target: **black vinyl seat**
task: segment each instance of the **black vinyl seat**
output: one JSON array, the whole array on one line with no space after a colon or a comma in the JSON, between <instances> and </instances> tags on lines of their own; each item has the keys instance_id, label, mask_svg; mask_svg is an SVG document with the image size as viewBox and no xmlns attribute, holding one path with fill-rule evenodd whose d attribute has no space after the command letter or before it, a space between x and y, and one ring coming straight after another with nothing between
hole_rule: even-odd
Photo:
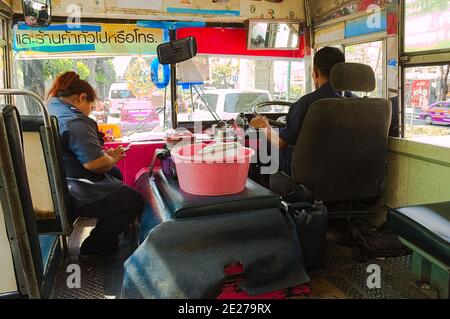
<instances>
[{"instance_id":1,"label":"black vinyl seat","mask_svg":"<svg viewBox=\"0 0 450 319\"><path fill-rule=\"evenodd\" d=\"M437 293L437 297L444 299L450 299L450 202L436 203L403 207L389 210L387 217L387 225L392 231L398 235L401 241L413 251L413 260L412 269L413 279L418 283L423 283L430 284Z\"/></svg>"},{"instance_id":2,"label":"black vinyl seat","mask_svg":"<svg viewBox=\"0 0 450 319\"><path fill-rule=\"evenodd\" d=\"M437 203L404 207L390 210L387 216L387 224L389 228L401 237L446 264L450 266L450 202Z\"/></svg>"},{"instance_id":3,"label":"black vinyl seat","mask_svg":"<svg viewBox=\"0 0 450 319\"><path fill-rule=\"evenodd\" d=\"M26 164L35 213L38 218L38 227L40 233L46 233L70 235L74 222L71 212L71 198L69 192L64 170L57 118L51 116L50 121L52 141L47 141L46 136L43 118L40 116L21 116L21 123L23 132L24 152ZM49 152L48 147L49 143L53 143L56 151L56 160L53 164L47 154ZM52 169L56 170L57 174L53 173ZM52 176L56 174L59 178Z\"/></svg>"},{"instance_id":4,"label":"black vinyl seat","mask_svg":"<svg viewBox=\"0 0 450 319\"><path fill-rule=\"evenodd\" d=\"M15 106L7 105L1 108L1 119L0 123L5 134L0 134L2 149L2 169L3 180L7 183L6 187L0 188L3 209L7 220L7 230L9 237L16 239L10 243L17 249L12 249L15 254L14 262L16 273L24 272L26 281L19 283L28 289L20 292L34 298L45 297L49 295L55 276L54 270L56 265L56 261L61 252L58 237L54 235L45 235L39 234L33 204L24 155L24 147L19 114ZM10 172L8 166L12 166Z\"/></svg>"},{"instance_id":5,"label":"black vinyl seat","mask_svg":"<svg viewBox=\"0 0 450 319\"><path fill-rule=\"evenodd\" d=\"M181 190L178 182L172 178L167 178L161 170L155 173L155 183L170 208L170 212L174 218L184 218L206 216L238 211L253 210L269 208L280 208L281 197L261 186L248 178L245 190L237 194L222 196L199 196L189 194Z\"/></svg>"},{"instance_id":6,"label":"black vinyl seat","mask_svg":"<svg viewBox=\"0 0 450 319\"><path fill-rule=\"evenodd\" d=\"M321 199L329 209L329 217L339 216L340 211L333 211L344 204L356 204L350 207L364 207L341 212L344 216L356 213L365 213L368 206L377 202L382 196L384 191L387 172L387 148L388 132L391 119L391 106L389 100L378 98L359 98L355 97L347 98L320 99L311 105L300 130L293 154L292 163L292 177L293 185L302 186L302 194L304 198L300 197L298 201ZM375 76L373 70L368 65L353 63L339 63L332 68L330 79L332 87L338 91L354 91L369 92L375 90ZM280 184L288 185L289 181Z\"/></svg>"}]
</instances>

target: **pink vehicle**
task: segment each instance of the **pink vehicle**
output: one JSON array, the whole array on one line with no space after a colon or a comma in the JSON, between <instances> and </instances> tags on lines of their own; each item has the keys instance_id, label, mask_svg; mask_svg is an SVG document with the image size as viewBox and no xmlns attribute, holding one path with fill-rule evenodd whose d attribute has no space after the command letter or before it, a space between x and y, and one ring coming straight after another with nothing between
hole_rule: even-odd
<instances>
[{"instance_id":1,"label":"pink vehicle","mask_svg":"<svg viewBox=\"0 0 450 319\"><path fill-rule=\"evenodd\" d=\"M121 124L122 131L128 131L133 129L138 126L140 131L146 131L150 130L159 125L159 116L153 116L157 113L157 108L153 106L150 100L144 100L130 99L122 105L120 114ZM138 125L142 124L142 126Z\"/></svg>"},{"instance_id":2,"label":"pink vehicle","mask_svg":"<svg viewBox=\"0 0 450 319\"><path fill-rule=\"evenodd\" d=\"M423 109L423 110L419 115L419 119L424 120L426 124L450 124L450 101L445 102L438 102L431 105Z\"/></svg>"}]
</instances>

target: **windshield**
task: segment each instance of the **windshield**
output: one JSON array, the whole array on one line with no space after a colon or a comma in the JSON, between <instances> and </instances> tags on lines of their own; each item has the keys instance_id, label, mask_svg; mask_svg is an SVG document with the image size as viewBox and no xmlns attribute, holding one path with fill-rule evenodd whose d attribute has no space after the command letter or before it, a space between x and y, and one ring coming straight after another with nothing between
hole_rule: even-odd
<instances>
[{"instance_id":1,"label":"windshield","mask_svg":"<svg viewBox=\"0 0 450 319\"><path fill-rule=\"evenodd\" d=\"M225 105L224 110L228 113L248 113L252 112L253 106L258 103L271 100L268 93L232 93L226 95L225 100ZM271 109L270 105L266 107L260 108L260 112L270 112Z\"/></svg>"}]
</instances>

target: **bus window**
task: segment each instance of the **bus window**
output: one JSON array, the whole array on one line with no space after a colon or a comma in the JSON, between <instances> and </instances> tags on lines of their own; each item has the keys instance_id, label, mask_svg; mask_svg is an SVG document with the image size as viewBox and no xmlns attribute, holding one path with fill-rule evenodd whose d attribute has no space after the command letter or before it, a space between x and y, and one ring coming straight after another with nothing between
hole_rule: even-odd
<instances>
[{"instance_id":1,"label":"bus window","mask_svg":"<svg viewBox=\"0 0 450 319\"><path fill-rule=\"evenodd\" d=\"M120 129L122 136L126 136L132 132L159 132L164 128L163 113L156 114L164 104L164 96L166 96L166 105L170 105L170 93L164 94L164 89L159 89L151 82L150 65L155 56L146 56L91 57L81 58L76 56L41 59L16 59L15 63L16 71L15 86L21 88L36 92L44 98L46 93L58 75L70 70L77 72L83 80L88 81L96 90L98 97L98 102L90 116L100 124L111 124ZM22 114L35 114L39 109L24 98L18 98L18 106ZM45 81L35 81L36 78L41 78Z\"/></svg>"},{"instance_id":2,"label":"bus window","mask_svg":"<svg viewBox=\"0 0 450 319\"><path fill-rule=\"evenodd\" d=\"M376 87L375 91L366 94L370 97L383 97L383 56L383 41L376 41L374 42L364 43L360 44L345 46L345 54L347 62L353 62L367 64L371 66L375 73L376 79ZM355 94L362 96L367 95L364 93L355 92Z\"/></svg>"},{"instance_id":3,"label":"bus window","mask_svg":"<svg viewBox=\"0 0 450 319\"><path fill-rule=\"evenodd\" d=\"M450 6L448 0L435 0L429 1L405 0L405 52L411 52L426 51L449 48L450 46Z\"/></svg>"},{"instance_id":4,"label":"bus window","mask_svg":"<svg viewBox=\"0 0 450 319\"><path fill-rule=\"evenodd\" d=\"M450 48L450 5L448 0L433 0L427 1L405 0L405 15L404 28L405 32L404 43L404 50L401 54L405 59L403 85L404 103L404 136L426 143L450 146L450 108L449 77L450 67L445 53L441 56L434 54L433 50L440 50L447 53ZM423 61L427 61L426 65Z\"/></svg>"},{"instance_id":5,"label":"bus window","mask_svg":"<svg viewBox=\"0 0 450 319\"><path fill-rule=\"evenodd\" d=\"M305 94L305 69L303 61L293 60L276 60L275 58L225 57L202 55L193 59L198 71L202 76L203 84L198 88L192 101L191 101L189 89L181 89L179 93L180 97L178 117L179 121L202 120L212 120L213 116L204 104L208 103L209 108L214 110L221 119L228 120L236 117L238 113L251 113L253 105L260 102L274 100L295 102ZM288 108L283 106L275 106L261 109L261 112L282 113L287 113Z\"/></svg>"},{"instance_id":6,"label":"bus window","mask_svg":"<svg viewBox=\"0 0 450 319\"><path fill-rule=\"evenodd\" d=\"M405 137L418 137L441 136L446 137L450 142L450 104L449 77L450 65L443 65L439 66L431 66L406 68L405 73L405 87L404 91L405 111ZM425 137L424 141L428 140Z\"/></svg>"},{"instance_id":7,"label":"bus window","mask_svg":"<svg viewBox=\"0 0 450 319\"><path fill-rule=\"evenodd\" d=\"M6 32L5 24L6 24L4 20L0 18L0 87L2 88L6 88L6 76L7 76L5 67L6 63L7 49L6 41L6 36L5 32ZM4 103L5 102L5 98L4 96L0 96L0 103Z\"/></svg>"}]
</instances>

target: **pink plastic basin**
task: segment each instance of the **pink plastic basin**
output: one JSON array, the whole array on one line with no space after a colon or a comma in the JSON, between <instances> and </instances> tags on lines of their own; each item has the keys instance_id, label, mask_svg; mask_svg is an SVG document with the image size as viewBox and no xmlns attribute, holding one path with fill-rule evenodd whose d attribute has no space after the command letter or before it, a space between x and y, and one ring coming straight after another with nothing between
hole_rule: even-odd
<instances>
[{"instance_id":1,"label":"pink plastic basin","mask_svg":"<svg viewBox=\"0 0 450 319\"><path fill-rule=\"evenodd\" d=\"M238 193L245 189L251 158L254 154L254 150L242 147L234 158L221 162L208 162L203 159L197 152L207 146L207 144L191 144L174 149L170 152L175 162L180 188L185 192L196 195L209 196L215 196L228 195Z\"/></svg>"}]
</instances>

